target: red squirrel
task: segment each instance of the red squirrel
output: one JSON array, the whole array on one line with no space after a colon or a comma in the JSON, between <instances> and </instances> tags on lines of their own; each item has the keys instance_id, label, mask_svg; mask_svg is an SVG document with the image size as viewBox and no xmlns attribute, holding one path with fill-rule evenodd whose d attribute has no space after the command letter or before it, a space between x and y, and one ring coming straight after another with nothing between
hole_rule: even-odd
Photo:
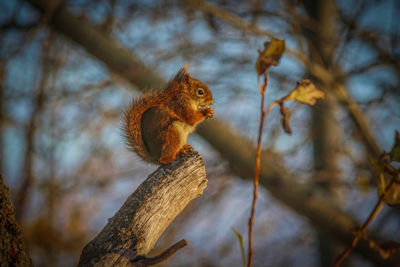
<instances>
[{"instance_id":1,"label":"red squirrel","mask_svg":"<svg viewBox=\"0 0 400 267\"><path fill-rule=\"evenodd\" d=\"M129 148L146 161L150 163L161 164L165 164L171 162L179 155L184 154L193 149L187 142L188 135L193 132L196 126L205 119L213 116L214 110L208 106L213 104L213 97L211 92L205 84L198 80L191 77L182 67L175 76L162 91L148 93L133 101L124 113L124 133L126 137Z\"/></svg>"}]
</instances>

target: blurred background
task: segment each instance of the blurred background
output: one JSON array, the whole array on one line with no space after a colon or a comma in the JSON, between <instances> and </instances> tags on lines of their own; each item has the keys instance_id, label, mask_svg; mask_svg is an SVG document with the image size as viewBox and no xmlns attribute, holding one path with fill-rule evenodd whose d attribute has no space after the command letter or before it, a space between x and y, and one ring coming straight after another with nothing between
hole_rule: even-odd
<instances>
[{"instance_id":1,"label":"blurred background","mask_svg":"<svg viewBox=\"0 0 400 267\"><path fill-rule=\"evenodd\" d=\"M338 209L345 220L364 221L377 201L378 177L369 162L384 150L389 151L393 144L395 129L400 130L400 15L400 0L324 0L182 1L60 0L0 0L0 171L11 191L12 201L34 264L38 266L76 266L83 246L96 235L135 189L156 167L143 162L126 148L121 129L123 111L132 99L148 89L162 88L183 64L188 64L190 74L206 83L214 93L215 118L199 127L199 133L191 136L188 141L204 157L209 181L204 194L189 205L173 222L156 245L157 252L184 238L188 239L190 244L160 266L241 266L240 247L231 228L239 230L247 245L247 225L252 197L252 165L245 165L241 156L254 147L258 129L260 97L254 65L264 42L274 37L284 39L288 49L278 66L269 70L270 80L266 98L267 104L285 95L303 78L309 78L328 96L315 107L290 102L292 135L285 134L281 128L278 107L268 114L263 139L263 163L265 168L256 212L254 236L254 266L330 266L345 246L340 230L351 233L351 229L344 229L334 215ZM373 234L383 240L400 240L400 210L386 206L370 227ZM368 247L364 250L353 251L343 266L384 266L372 257ZM240 150L235 150L238 143L232 136L246 140ZM315 208L322 202L301 201L309 198L323 199L322 209ZM329 217L329 227L324 221Z\"/></svg>"}]
</instances>

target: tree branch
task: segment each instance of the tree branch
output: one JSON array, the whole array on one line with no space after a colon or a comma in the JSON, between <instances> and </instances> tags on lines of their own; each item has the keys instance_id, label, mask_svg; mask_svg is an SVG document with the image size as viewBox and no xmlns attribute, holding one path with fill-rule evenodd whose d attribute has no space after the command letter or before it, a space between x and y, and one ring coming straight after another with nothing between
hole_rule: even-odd
<instances>
[{"instance_id":1,"label":"tree branch","mask_svg":"<svg viewBox=\"0 0 400 267\"><path fill-rule=\"evenodd\" d=\"M156 257L149 258L145 256L150 252L161 235L172 221L186 206L191 200L201 195L207 184L206 174L204 164L198 152L190 152L189 156L182 157L166 165L161 166L146 179L128 198L120 209L109 221L102 231L83 249L78 266L115 266L144 266L158 263L170 257L178 250L187 244L186 240L180 241Z\"/></svg>"},{"instance_id":2,"label":"tree branch","mask_svg":"<svg viewBox=\"0 0 400 267\"><path fill-rule=\"evenodd\" d=\"M148 266L154 265L160 263L164 261L170 257L174 254L180 249L184 247L188 244L188 240L183 239L173 245L169 248L167 249L159 255L154 257L139 257L135 262L134 260L135 265L139 265Z\"/></svg>"},{"instance_id":3,"label":"tree branch","mask_svg":"<svg viewBox=\"0 0 400 267\"><path fill-rule=\"evenodd\" d=\"M388 186L385 188L370 214L362 226L357 232L351 244L344 250L342 254L339 255L333 266L334 267L339 267L343 261L350 253L356 246L361 237L363 237L367 228L372 221L373 221L383 208L385 203L384 204L385 195L386 197L386 192L388 192L394 184L395 181L392 179Z\"/></svg>"}]
</instances>

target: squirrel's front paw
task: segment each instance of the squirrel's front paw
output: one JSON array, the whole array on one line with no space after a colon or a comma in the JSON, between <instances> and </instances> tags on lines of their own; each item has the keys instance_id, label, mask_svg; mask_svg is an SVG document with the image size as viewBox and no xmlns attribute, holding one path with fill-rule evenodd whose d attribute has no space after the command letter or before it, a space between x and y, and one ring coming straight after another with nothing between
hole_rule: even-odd
<instances>
[{"instance_id":1,"label":"squirrel's front paw","mask_svg":"<svg viewBox=\"0 0 400 267\"><path fill-rule=\"evenodd\" d=\"M211 108L207 108L203 110L203 115L208 118L212 118L214 114L214 110Z\"/></svg>"},{"instance_id":2,"label":"squirrel's front paw","mask_svg":"<svg viewBox=\"0 0 400 267\"><path fill-rule=\"evenodd\" d=\"M188 155L188 153L189 151L193 151L194 150L192 146L188 144L185 144L180 150L178 153L178 155Z\"/></svg>"}]
</instances>

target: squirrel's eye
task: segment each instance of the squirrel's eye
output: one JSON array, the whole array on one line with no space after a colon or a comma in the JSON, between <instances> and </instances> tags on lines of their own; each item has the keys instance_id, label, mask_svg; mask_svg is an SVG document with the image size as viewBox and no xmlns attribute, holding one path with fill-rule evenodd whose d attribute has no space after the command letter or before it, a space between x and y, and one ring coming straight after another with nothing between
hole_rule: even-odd
<instances>
[{"instance_id":1,"label":"squirrel's eye","mask_svg":"<svg viewBox=\"0 0 400 267\"><path fill-rule=\"evenodd\" d=\"M198 88L197 93L199 95L204 95L204 90L200 88Z\"/></svg>"}]
</instances>

